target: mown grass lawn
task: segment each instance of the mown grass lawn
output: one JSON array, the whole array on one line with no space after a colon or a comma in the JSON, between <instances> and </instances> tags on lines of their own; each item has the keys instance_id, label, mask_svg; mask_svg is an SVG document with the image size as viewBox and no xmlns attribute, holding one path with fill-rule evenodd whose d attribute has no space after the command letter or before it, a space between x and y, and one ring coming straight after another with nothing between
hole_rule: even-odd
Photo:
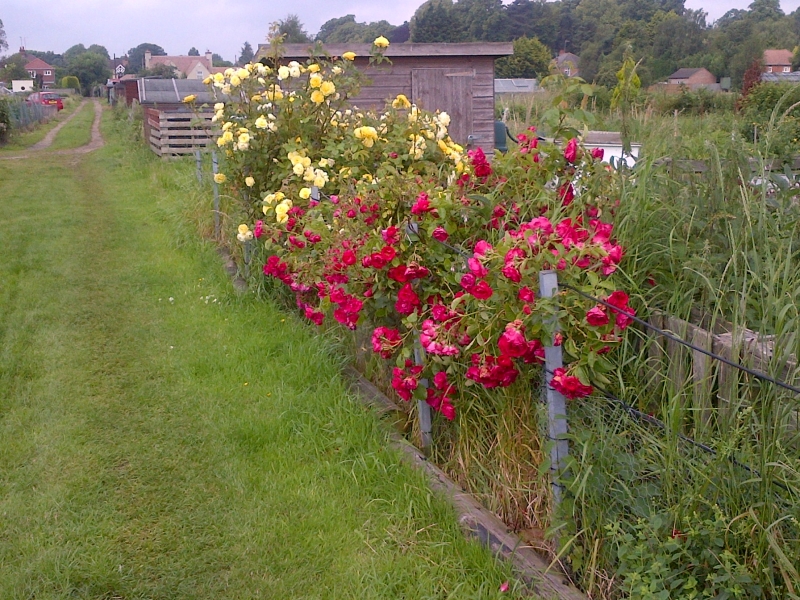
<instances>
[{"instance_id":1,"label":"mown grass lawn","mask_svg":"<svg viewBox=\"0 0 800 600\"><path fill-rule=\"evenodd\" d=\"M15 133L8 144L0 146L0 156L22 152L34 144L44 139L47 134L60 123L64 121L80 107L82 98L73 96L64 100L64 110L60 111L57 116L44 123L38 124L29 131Z\"/></svg>"},{"instance_id":2,"label":"mown grass lawn","mask_svg":"<svg viewBox=\"0 0 800 600\"><path fill-rule=\"evenodd\" d=\"M56 136L50 149L55 150L78 148L79 147L88 144L91 138L91 126L93 122L95 113L93 102L86 102L79 110L75 118L63 127Z\"/></svg>"},{"instance_id":3,"label":"mown grass lawn","mask_svg":"<svg viewBox=\"0 0 800 600\"><path fill-rule=\"evenodd\" d=\"M462 538L452 510L386 447L386 429L348 393L334 347L276 307L233 292L213 247L191 239L171 214L183 191L158 162L131 151L106 120L103 129L109 145L94 154L0 162L0 454L0 598L172 599L179 598L493 598L511 573L484 550Z\"/></svg>"}]
</instances>

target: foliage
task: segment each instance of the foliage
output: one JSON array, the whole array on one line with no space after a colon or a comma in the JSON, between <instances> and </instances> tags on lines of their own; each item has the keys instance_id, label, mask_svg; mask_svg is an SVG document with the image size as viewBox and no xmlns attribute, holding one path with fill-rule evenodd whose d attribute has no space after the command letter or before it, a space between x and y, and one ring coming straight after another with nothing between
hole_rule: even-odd
<instances>
[{"instance_id":1,"label":"foliage","mask_svg":"<svg viewBox=\"0 0 800 600\"><path fill-rule=\"evenodd\" d=\"M277 30L278 34L283 36L284 43L307 43L312 41L308 34L301 23L298 15L290 13L287 17L277 22Z\"/></svg>"},{"instance_id":2,"label":"foliage","mask_svg":"<svg viewBox=\"0 0 800 600\"><path fill-rule=\"evenodd\" d=\"M71 76L66 76L61 79L60 86L65 89L73 89L79 92L81 91L81 85L79 79L73 75L69 75Z\"/></svg>"},{"instance_id":3,"label":"foliage","mask_svg":"<svg viewBox=\"0 0 800 600\"><path fill-rule=\"evenodd\" d=\"M200 56L199 50L195 47L194 46L190 48L187 54L189 56Z\"/></svg>"},{"instance_id":4,"label":"foliage","mask_svg":"<svg viewBox=\"0 0 800 600\"><path fill-rule=\"evenodd\" d=\"M128 62L127 73L138 73L145 68L144 61L145 52L149 50L152 56L165 56L167 53L163 48L155 44L149 43L143 43L128 50L127 54L128 58Z\"/></svg>"},{"instance_id":5,"label":"foliage","mask_svg":"<svg viewBox=\"0 0 800 600\"><path fill-rule=\"evenodd\" d=\"M107 59L100 55L92 52L85 52L70 60L68 69L70 74L76 77L80 82L80 86L84 94L88 94L94 85L100 83L104 84L111 75L111 71L108 65Z\"/></svg>"},{"instance_id":6,"label":"foliage","mask_svg":"<svg viewBox=\"0 0 800 600\"><path fill-rule=\"evenodd\" d=\"M0 52L8 48L7 37L4 28L2 20L0 18Z\"/></svg>"},{"instance_id":7,"label":"foliage","mask_svg":"<svg viewBox=\"0 0 800 600\"><path fill-rule=\"evenodd\" d=\"M566 371L556 373L553 385L572 398L588 395L587 368L602 382L610 366L609 353L630 321L626 294L615 289L611 277L623 252L612 240L613 203L617 193L615 174L571 139L564 150L539 146L535 135L521 135L519 149L490 165L480 149L467 154L447 136L448 114L421 112L400 95L382 115L346 109L345 101L355 93L360 77L346 55L339 59L315 57L303 64L293 62L276 69L258 64L213 78L214 88L234 101L215 106L222 133L216 142L226 155L225 173L217 178L233 196L241 198L246 221L239 226L237 238L244 243L259 239L257 254L266 274L288 285L304 315L319 326L330 312L335 320L354 330L360 323L371 327L374 352L395 361L393 386L400 397L424 399L449 420L455 417L452 394L457 381L489 388L509 386L528 365L542 362L544 345L553 343L552 314L559 311L562 329L557 338L571 364ZM557 268L562 279L611 300L616 310L587 304L578 296L563 297L558 308L551 299L535 298L540 270ZM416 342L430 355L424 367L412 366ZM379 62L386 39L376 39L372 59ZM325 196L314 198L312 186ZM427 390L420 380L434 382Z\"/></svg>"},{"instance_id":8,"label":"foliage","mask_svg":"<svg viewBox=\"0 0 800 600\"><path fill-rule=\"evenodd\" d=\"M513 41L513 56L503 57L497 60L495 64L495 76L499 78L544 78L549 72L552 57L549 49L536 38L528 38L523 36Z\"/></svg>"},{"instance_id":9,"label":"foliage","mask_svg":"<svg viewBox=\"0 0 800 600\"><path fill-rule=\"evenodd\" d=\"M11 134L11 114L10 99L0 96L0 144L4 144L7 143Z\"/></svg>"},{"instance_id":10,"label":"foliage","mask_svg":"<svg viewBox=\"0 0 800 600\"><path fill-rule=\"evenodd\" d=\"M384 36L394 43L393 35L398 28L384 20L372 23L357 23L354 15L350 14L340 18L331 19L322 25L315 39L324 43L367 43L379 36Z\"/></svg>"},{"instance_id":11,"label":"foliage","mask_svg":"<svg viewBox=\"0 0 800 600\"><path fill-rule=\"evenodd\" d=\"M3 68L0 71L0 79L9 82L16 79L21 79L26 80L31 78L29 73L25 68L26 60L19 54L15 54L4 60Z\"/></svg>"},{"instance_id":12,"label":"foliage","mask_svg":"<svg viewBox=\"0 0 800 600\"><path fill-rule=\"evenodd\" d=\"M212 66L217 67L234 67L233 63L224 59L217 53L212 53Z\"/></svg>"},{"instance_id":13,"label":"foliage","mask_svg":"<svg viewBox=\"0 0 800 600\"><path fill-rule=\"evenodd\" d=\"M612 93L611 108L619 110L622 117L621 135L623 143L623 153L630 155L631 149L630 127L629 120L632 108L640 93L641 82L636 70L640 63L635 63L629 47L625 52L622 67L616 72L617 84Z\"/></svg>"},{"instance_id":14,"label":"foliage","mask_svg":"<svg viewBox=\"0 0 800 600\"><path fill-rule=\"evenodd\" d=\"M154 64L148 69L144 69L140 71L139 75L143 77L159 79L169 79L178 78L177 70L174 66L166 64Z\"/></svg>"},{"instance_id":15,"label":"foliage","mask_svg":"<svg viewBox=\"0 0 800 600\"><path fill-rule=\"evenodd\" d=\"M742 119L741 132L747 139L758 144L764 153L771 157L775 156L788 160L800 152L800 104L800 85L785 83L761 83L752 87L741 103Z\"/></svg>"},{"instance_id":16,"label":"foliage","mask_svg":"<svg viewBox=\"0 0 800 600\"><path fill-rule=\"evenodd\" d=\"M245 41L241 49L239 54L238 65L242 66L249 63L253 61L254 56L254 52L252 47L248 41Z\"/></svg>"}]
</instances>

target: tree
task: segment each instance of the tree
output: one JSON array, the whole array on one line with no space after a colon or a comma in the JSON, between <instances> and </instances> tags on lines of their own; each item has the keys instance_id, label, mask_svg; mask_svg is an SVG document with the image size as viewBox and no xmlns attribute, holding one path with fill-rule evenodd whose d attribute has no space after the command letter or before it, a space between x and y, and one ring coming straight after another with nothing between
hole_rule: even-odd
<instances>
[{"instance_id":1,"label":"tree","mask_svg":"<svg viewBox=\"0 0 800 600\"><path fill-rule=\"evenodd\" d=\"M459 42L463 40L460 24L456 22L452 0L427 0L417 9L410 22L411 41L416 43L437 42Z\"/></svg>"},{"instance_id":2,"label":"tree","mask_svg":"<svg viewBox=\"0 0 800 600\"><path fill-rule=\"evenodd\" d=\"M8 48L8 45L6 35L3 24L2 20L0 20L0 52Z\"/></svg>"},{"instance_id":3,"label":"tree","mask_svg":"<svg viewBox=\"0 0 800 600\"><path fill-rule=\"evenodd\" d=\"M294 14L289 14L286 18L277 22L278 26L277 33L284 36L284 43L308 43L312 41L300 20L298 15Z\"/></svg>"},{"instance_id":4,"label":"tree","mask_svg":"<svg viewBox=\"0 0 800 600\"><path fill-rule=\"evenodd\" d=\"M30 75L25 68L26 60L21 55L17 53L5 59L0 70L0 79L10 83L13 80L18 79L22 79L26 80L31 79Z\"/></svg>"},{"instance_id":5,"label":"tree","mask_svg":"<svg viewBox=\"0 0 800 600\"><path fill-rule=\"evenodd\" d=\"M76 58L87 51L86 47L82 44L76 44L68 49L63 53L63 57L66 63L68 63L72 60Z\"/></svg>"},{"instance_id":6,"label":"tree","mask_svg":"<svg viewBox=\"0 0 800 600\"><path fill-rule=\"evenodd\" d=\"M176 68L174 66L165 64L155 64L148 69L144 69L139 72L139 76L156 79L168 79L179 78Z\"/></svg>"},{"instance_id":7,"label":"tree","mask_svg":"<svg viewBox=\"0 0 800 600\"><path fill-rule=\"evenodd\" d=\"M191 47L188 52L188 56L200 56L199 50L195 47Z\"/></svg>"},{"instance_id":8,"label":"tree","mask_svg":"<svg viewBox=\"0 0 800 600\"><path fill-rule=\"evenodd\" d=\"M84 52L69 63L68 69L70 74L78 78L82 90L85 95L89 94L93 86L99 83L105 83L111 75L107 59L101 55L91 52Z\"/></svg>"},{"instance_id":9,"label":"tree","mask_svg":"<svg viewBox=\"0 0 800 600\"><path fill-rule=\"evenodd\" d=\"M127 73L138 73L139 71L144 69L144 56L146 51L149 50L152 56L164 56L167 54L162 47L151 43L143 43L129 50L127 54L128 54L129 65L127 69Z\"/></svg>"},{"instance_id":10,"label":"tree","mask_svg":"<svg viewBox=\"0 0 800 600\"><path fill-rule=\"evenodd\" d=\"M356 23L355 15L349 14L342 17L330 19L323 24L320 29L315 38L318 41L325 43L329 41L329 37L338 29L342 26L348 23Z\"/></svg>"},{"instance_id":11,"label":"tree","mask_svg":"<svg viewBox=\"0 0 800 600\"><path fill-rule=\"evenodd\" d=\"M110 55L108 51L104 46L97 44L91 44L87 49L88 52L92 52L99 55L103 56L107 61L111 59Z\"/></svg>"},{"instance_id":12,"label":"tree","mask_svg":"<svg viewBox=\"0 0 800 600\"><path fill-rule=\"evenodd\" d=\"M542 78L548 75L552 56L550 50L536 38L530 38L523 36L513 41L514 55L501 58L496 61L495 73L498 78Z\"/></svg>"},{"instance_id":13,"label":"tree","mask_svg":"<svg viewBox=\"0 0 800 600\"><path fill-rule=\"evenodd\" d=\"M252 47L248 41L245 41L242 48L241 47L240 54L238 64L243 66L253 61L254 56L254 52Z\"/></svg>"},{"instance_id":14,"label":"tree","mask_svg":"<svg viewBox=\"0 0 800 600\"><path fill-rule=\"evenodd\" d=\"M217 53L212 53L212 66L217 67L234 67L233 63L224 59Z\"/></svg>"},{"instance_id":15,"label":"tree","mask_svg":"<svg viewBox=\"0 0 800 600\"><path fill-rule=\"evenodd\" d=\"M70 75L71 76L66 76L61 79L60 84L61 88L68 89L74 89L79 92L81 89L80 82L76 76Z\"/></svg>"}]
</instances>

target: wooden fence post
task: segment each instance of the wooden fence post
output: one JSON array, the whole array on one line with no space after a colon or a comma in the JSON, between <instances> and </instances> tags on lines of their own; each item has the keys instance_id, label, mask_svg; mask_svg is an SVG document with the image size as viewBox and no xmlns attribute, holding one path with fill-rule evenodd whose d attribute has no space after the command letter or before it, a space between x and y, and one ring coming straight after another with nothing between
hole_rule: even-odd
<instances>
[{"instance_id":1,"label":"wooden fence post","mask_svg":"<svg viewBox=\"0 0 800 600\"><path fill-rule=\"evenodd\" d=\"M220 203L219 188L216 181L212 176L212 182L214 198L213 201L214 223L214 235L215 239L218 239L220 234ZM212 171L213 175L218 175L218 160L216 152L212 150Z\"/></svg>"},{"instance_id":2,"label":"wooden fence post","mask_svg":"<svg viewBox=\"0 0 800 600\"><path fill-rule=\"evenodd\" d=\"M432 444L432 417L430 405L424 400L417 400L418 422L420 430L420 440L421 448L428 449ZM418 333L415 338L414 353L415 365L424 365L424 355ZM420 382L423 388L427 389L429 384L428 380L423 378Z\"/></svg>"}]
</instances>

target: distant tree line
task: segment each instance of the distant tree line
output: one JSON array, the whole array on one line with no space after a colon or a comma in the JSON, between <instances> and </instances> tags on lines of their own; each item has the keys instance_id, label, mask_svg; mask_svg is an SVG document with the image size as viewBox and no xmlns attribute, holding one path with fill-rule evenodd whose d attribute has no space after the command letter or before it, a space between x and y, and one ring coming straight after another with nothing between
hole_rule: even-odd
<instances>
[{"instance_id":1,"label":"distant tree line","mask_svg":"<svg viewBox=\"0 0 800 600\"><path fill-rule=\"evenodd\" d=\"M745 71L768 48L794 49L800 42L800 8L788 15L781 10L779 0L754 0L746 10L732 9L711 25L705 11L686 9L684 0L514 0L506 5L500 0L425 0L409 22L396 26L384 21L360 23L350 14L325 22L316 35L309 35L295 14L277 23L287 42L307 42L348 43L369 42L381 34L393 42L491 42L523 40L513 60L498 63L498 69L504 76L517 77L547 74L550 60L563 50L578 55L581 77L613 88L625 48L631 47L633 59L642 61L637 71L644 86L662 80L681 67L704 67L719 77L731 77L735 87L741 86ZM800 67L800 52L796 61Z\"/></svg>"}]
</instances>

